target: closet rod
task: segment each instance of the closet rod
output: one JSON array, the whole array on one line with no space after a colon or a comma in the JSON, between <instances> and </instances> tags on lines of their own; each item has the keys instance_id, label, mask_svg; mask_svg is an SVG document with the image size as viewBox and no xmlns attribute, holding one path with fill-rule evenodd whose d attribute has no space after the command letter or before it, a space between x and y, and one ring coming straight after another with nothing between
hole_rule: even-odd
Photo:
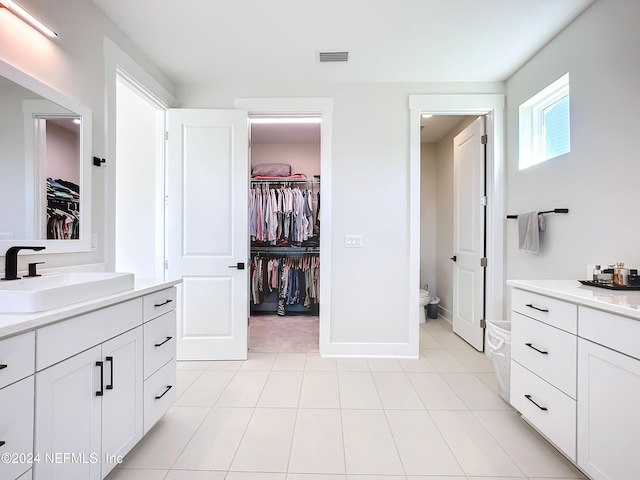
<instances>
[{"instance_id":1,"label":"closet rod","mask_svg":"<svg viewBox=\"0 0 640 480\"><path fill-rule=\"evenodd\" d=\"M566 208L557 208L553 210L543 211L538 212L538 216L539 215L554 213L568 213L570 209ZM518 215L507 215L507 219L513 219L518 218Z\"/></svg>"},{"instance_id":2,"label":"closet rod","mask_svg":"<svg viewBox=\"0 0 640 480\"><path fill-rule=\"evenodd\" d=\"M262 253L282 255L297 254L319 254L319 247L307 247L299 248L295 249L286 247L251 247L251 253Z\"/></svg>"}]
</instances>

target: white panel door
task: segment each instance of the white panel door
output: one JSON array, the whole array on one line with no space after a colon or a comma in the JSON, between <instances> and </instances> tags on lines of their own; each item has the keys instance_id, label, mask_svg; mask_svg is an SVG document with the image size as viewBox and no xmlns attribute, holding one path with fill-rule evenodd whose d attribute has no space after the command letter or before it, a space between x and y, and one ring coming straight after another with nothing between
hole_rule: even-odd
<instances>
[{"instance_id":1,"label":"white panel door","mask_svg":"<svg viewBox=\"0 0 640 480\"><path fill-rule=\"evenodd\" d=\"M177 317L177 358L181 360L239 360L247 358L248 296L248 166L248 116L246 111L234 110L202 110L178 109L168 111L167 176L167 237L168 279L183 279L178 288Z\"/></svg>"},{"instance_id":2,"label":"white panel door","mask_svg":"<svg viewBox=\"0 0 640 480\"><path fill-rule=\"evenodd\" d=\"M484 268L480 265L484 254L484 223L485 207L480 203L484 194L485 146L481 143L484 132L484 117L480 117L454 138L454 229L453 308L453 331L478 350L482 351L484 347L484 331L481 327L484 305Z\"/></svg>"}]
</instances>

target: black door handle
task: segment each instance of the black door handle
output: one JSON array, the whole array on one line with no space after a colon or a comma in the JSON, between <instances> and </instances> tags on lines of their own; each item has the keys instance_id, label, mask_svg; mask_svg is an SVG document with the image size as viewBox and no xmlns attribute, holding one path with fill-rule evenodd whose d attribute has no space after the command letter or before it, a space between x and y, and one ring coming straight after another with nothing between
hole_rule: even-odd
<instances>
[{"instance_id":1,"label":"black door handle","mask_svg":"<svg viewBox=\"0 0 640 480\"><path fill-rule=\"evenodd\" d=\"M106 359L106 361L110 363L110 373L111 377L110 384L106 385L106 389L111 390L113 389L113 357L111 356L107 356Z\"/></svg>"},{"instance_id":2,"label":"black door handle","mask_svg":"<svg viewBox=\"0 0 640 480\"><path fill-rule=\"evenodd\" d=\"M96 366L100 367L100 390L96 391L96 396L103 396L104 392L104 373L103 362L101 361L96 361Z\"/></svg>"},{"instance_id":3,"label":"black door handle","mask_svg":"<svg viewBox=\"0 0 640 480\"><path fill-rule=\"evenodd\" d=\"M173 386L169 385L166 388L166 389L161 395L155 396L156 401L157 400L162 398L172 387Z\"/></svg>"},{"instance_id":4,"label":"black door handle","mask_svg":"<svg viewBox=\"0 0 640 480\"><path fill-rule=\"evenodd\" d=\"M167 336L165 340L160 343L157 343L153 345L156 347L158 347L164 344L172 339L172 337L171 336Z\"/></svg>"},{"instance_id":5,"label":"black door handle","mask_svg":"<svg viewBox=\"0 0 640 480\"><path fill-rule=\"evenodd\" d=\"M549 409L540 405L536 402L533 400L531 395L525 394L524 396L531 402L541 410L546 411Z\"/></svg>"},{"instance_id":6,"label":"black door handle","mask_svg":"<svg viewBox=\"0 0 640 480\"><path fill-rule=\"evenodd\" d=\"M245 265L243 262L239 262L235 265L229 265L229 268L236 268L239 270L243 270L245 269Z\"/></svg>"},{"instance_id":7,"label":"black door handle","mask_svg":"<svg viewBox=\"0 0 640 480\"><path fill-rule=\"evenodd\" d=\"M451 257L450 256L450 260L451 260L455 262L457 261L457 256L455 255Z\"/></svg>"},{"instance_id":8,"label":"black door handle","mask_svg":"<svg viewBox=\"0 0 640 480\"><path fill-rule=\"evenodd\" d=\"M525 343L525 345L542 354L543 354L547 355L548 353L549 352L545 351L539 349L532 345L532 343Z\"/></svg>"}]
</instances>

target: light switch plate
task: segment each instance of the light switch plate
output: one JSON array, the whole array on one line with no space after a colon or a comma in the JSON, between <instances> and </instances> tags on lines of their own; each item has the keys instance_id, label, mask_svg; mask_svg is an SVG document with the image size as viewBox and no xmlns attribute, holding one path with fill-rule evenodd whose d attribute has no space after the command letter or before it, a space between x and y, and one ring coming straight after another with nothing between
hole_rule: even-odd
<instances>
[{"instance_id":1,"label":"light switch plate","mask_svg":"<svg viewBox=\"0 0 640 480\"><path fill-rule=\"evenodd\" d=\"M363 240L363 236L361 235L345 235L345 247L352 248L362 248Z\"/></svg>"}]
</instances>

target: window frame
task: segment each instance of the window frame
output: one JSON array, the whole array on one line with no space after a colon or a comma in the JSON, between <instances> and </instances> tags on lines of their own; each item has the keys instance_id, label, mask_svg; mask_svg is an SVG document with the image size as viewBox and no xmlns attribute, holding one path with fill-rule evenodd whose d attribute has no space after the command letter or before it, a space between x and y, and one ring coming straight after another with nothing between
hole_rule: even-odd
<instances>
[{"instance_id":1,"label":"window frame","mask_svg":"<svg viewBox=\"0 0 640 480\"><path fill-rule=\"evenodd\" d=\"M521 170L571 152L571 135L569 74L567 73L519 106L519 169ZM565 97L569 99L569 110L567 115L568 127L568 151L556 155L547 156L546 145L546 125L544 119L544 110L564 99Z\"/></svg>"}]
</instances>

